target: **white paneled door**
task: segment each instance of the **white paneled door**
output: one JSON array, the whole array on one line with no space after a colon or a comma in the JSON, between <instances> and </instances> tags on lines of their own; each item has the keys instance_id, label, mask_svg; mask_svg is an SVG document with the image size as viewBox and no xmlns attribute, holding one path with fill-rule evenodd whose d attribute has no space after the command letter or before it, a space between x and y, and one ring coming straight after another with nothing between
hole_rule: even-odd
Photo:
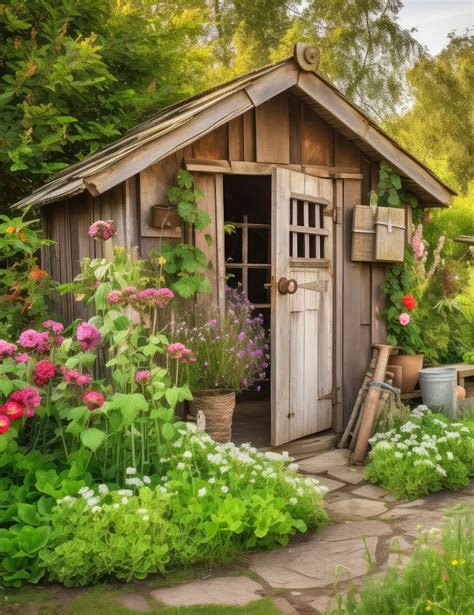
<instances>
[{"instance_id":1,"label":"white paneled door","mask_svg":"<svg viewBox=\"0 0 474 615\"><path fill-rule=\"evenodd\" d=\"M332 269L333 253L332 180L318 178L281 168L275 168L272 177L272 358L272 445L279 445L330 428L332 421L332 394L333 388L332 347L333 292Z\"/></svg>"}]
</instances>

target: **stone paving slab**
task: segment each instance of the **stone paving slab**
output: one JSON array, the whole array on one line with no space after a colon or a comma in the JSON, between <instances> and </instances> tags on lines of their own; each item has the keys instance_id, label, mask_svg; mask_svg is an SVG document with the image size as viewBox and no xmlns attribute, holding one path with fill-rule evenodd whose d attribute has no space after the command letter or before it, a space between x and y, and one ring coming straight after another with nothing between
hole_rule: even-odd
<instances>
[{"instance_id":1,"label":"stone paving slab","mask_svg":"<svg viewBox=\"0 0 474 615\"><path fill-rule=\"evenodd\" d=\"M389 495L389 492L375 485L369 484L370 485L365 485L356 489L351 492L354 496L373 499L382 499Z\"/></svg>"},{"instance_id":2,"label":"stone paving slab","mask_svg":"<svg viewBox=\"0 0 474 615\"><path fill-rule=\"evenodd\" d=\"M330 514L340 518L351 518L353 519L374 517L387 512L387 505L381 502L373 500L369 500L361 498L348 497L344 499L328 503L326 507Z\"/></svg>"},{"instance_id":3,"label":"stone paving slab","mask_svg":"<svg viewBox=\"0 0 474 615\"><path fill-rule=\"evenodd\" d=\"M347 466L349 463L349 459L350 453L349 449L335 449L303 460L299 462L299 468L303 473L316 474L326 472L331 469L336 467Z\"/></svg>"},{"instance_id":4,"label":"stone paving slab","mask_svg":"<svg viewBox=\"0 0 474 615\"><path fill-rule=\"evenodd\" d=\"M123 607L135 612L150 612L151 610L150 606L148 602L144 596L138 593L126 593L128 594L123 594L117 597L117 602Z\"/></svg>"},{"instance_id":5,"label":"stone paving slab","mask_svg":"<svg viewBox=\"0 0 474 615\"><path fill-rule=\"evenodd\" d=\"M246 576L236 577L219 577L172 587L155 590L151 594L155 599L169 606L218 605L232 605L243 606L262 597L258 592L263 592L263 588L260 584Z\"/></svg>"},{"instance_id":6,"label":"stone paving slab","mask_svg":"<svg viewBox=\"0 0 474 615\"><path fill-rule=\"evenodd\" d=\"M303 589L320 588L333 584L336 580L336 574L338 580L350 580L367 574L368 570L367 551L374 557L378 541L378 537L367 537L364 544L360 537L347 540L322 542L316 540L306 544L267 553L259 553L252 557L251 568L273 588Z\"/></svg>"},{"instance_id":7,"label":"stone paving slab","mask_svg":"<svg viewBox=\"0 0 474 615\"><path fill-rule=\"evenodd\" d=\"M360 484L363 480L363 468L358 466L348 466L346 467L335 467L328 470L329 476L333 477L346 483L355 484Z\"/></svg>"},{"instance_id":8,"label":"stone paving slab","mask_svg":"<svg viewBox=\"0 0 474 615\"><path fill-rule=\"evenodd\" d=\"M345 486L345 483L340 481L334 480L326 476L315 475L311 475L311 477L319 481L320 485L326 487L329 493L341 488Z\"/></svg>"},{"instance_id":9,"label":"stone paving slab","mask_svg":"<svg viewBox=\"0 0 474 615\"><path fill-rule=\"evenodd\" d=\"M365 521L358 521L332 524L326 527L321 534L318 535L317 540L322 541L339 541L363 537L376 537L387 536L392 533L392 529L390 525L377 520L369 520Z\"/></svg>"}]
</instances>

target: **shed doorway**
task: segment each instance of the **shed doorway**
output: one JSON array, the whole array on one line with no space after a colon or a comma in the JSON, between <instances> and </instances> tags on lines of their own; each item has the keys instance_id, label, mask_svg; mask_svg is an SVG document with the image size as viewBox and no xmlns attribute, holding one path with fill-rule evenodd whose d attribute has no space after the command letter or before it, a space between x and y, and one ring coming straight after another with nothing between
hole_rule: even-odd
<instances>
[{"instance_id":1,"label":"shed doorway","mask_svg":"<svg viewBox=\"0 0 474 615\"><path fill-rule=\"evenodd\" d=\"M271 301L269 285L271 281L271 191L272 181L271 176L253 175L224 175L224 225L231 225L232 232L225 235L225 251L226 285L233 287L241 287L254 307L253 315L262 315L265 329L270 333L271 313ZM260 448L269 447L271 443L271 414L270 365L266 372L266 378L255 385L252 390L245 391L238 395L232 430L232 441L237 444L249 442Z\"/></svg>"}]
</instances>

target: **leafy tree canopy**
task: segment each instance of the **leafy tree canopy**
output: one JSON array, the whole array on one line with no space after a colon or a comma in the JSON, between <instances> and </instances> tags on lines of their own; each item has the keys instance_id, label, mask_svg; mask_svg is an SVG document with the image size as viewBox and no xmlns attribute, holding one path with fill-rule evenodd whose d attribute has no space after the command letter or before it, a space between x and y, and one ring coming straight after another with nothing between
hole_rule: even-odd
<instances>
[{"instance_id":1,"label":"leafy tree canopy","mask_svg":"<svg viewBox=\"0 0 474 615\"><path fill-rule=\"evenodd\" d=\"M199 7L185 9L175 16L171 10L159 10L158 2L148 0L10 0L7 4L0 4L0 173L0 193L4 205L15 201L71 162L90 153L118 136L125 129L137 123L143 116L206 86L209 45L203 40L205 16Z\"/></svg>"}]
</instances>

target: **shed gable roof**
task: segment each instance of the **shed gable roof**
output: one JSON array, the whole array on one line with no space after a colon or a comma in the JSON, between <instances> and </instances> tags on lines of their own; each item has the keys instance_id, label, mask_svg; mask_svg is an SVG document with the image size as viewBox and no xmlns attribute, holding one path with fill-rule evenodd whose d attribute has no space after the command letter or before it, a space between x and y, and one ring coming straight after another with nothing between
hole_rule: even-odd
<instances>
[{"instance_id":1,"label":"shed gable roof","mask_svg":"<svg viewBox=\"0 0 474 615\"><path fill-rule=\"evenodd\" d=\"M181 102L166 108L149 120L126 132L124 136L61 172L53 179L13 206L42 205L70 197L87 190L95 197L100 194L247 111L288 90L299 97L331 125L347 137L369 158L375 160L386 160L404 177L405 185L417 195L422 202L432 205L446 205L455 193L431 171L390 137L356 106L348 100L329 82L291 57L275 64L261 68Z\"/></svg>"}]
</instances>

